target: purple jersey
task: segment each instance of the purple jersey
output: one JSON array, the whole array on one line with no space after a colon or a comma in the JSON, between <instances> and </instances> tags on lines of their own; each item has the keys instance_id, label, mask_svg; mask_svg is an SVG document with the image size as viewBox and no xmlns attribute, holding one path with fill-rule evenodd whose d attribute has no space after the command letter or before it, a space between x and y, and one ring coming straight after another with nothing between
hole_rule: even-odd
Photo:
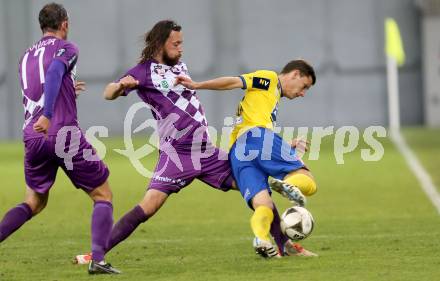
<instances>
[{"instance_id":1,"label":"purple jersey","mask_svg":"<svg viewBox=\"0 0 440 281\"><path fill-rule=\"evenodd\" d=\"M150 105L154 117L158 122L158 128L160 140L160 146L167 142L174 146L187 147L191 148L191 144L196 143L210 143L207 130L207 123L202 106L194 90L190 90L180 85L174 85L176 76L180 75L189 77L189 73L185 63L180 62L174 66L170 66L161 64L154 60L149 60L139 64L127 71L125 75L130 75L139 81L139 85L134 88L137 92L139 97L146 103ZM130 89L124 94L127 95Z\"/></svg>"},{"instance_id":2,"label":"purple jersey","mask_svg":"<svg viewBox=\"0 0 440 281\"><path fill-rule=\"evenodd\" d=\"M74 85L75 67L78 56L78 50L76 46L69 42L52 36L45 36L28 49L20 60L19 69L23 99L24 111L23 139L25 140L42 137L44 134L34 132L33 125L43 113L44 99L44 92L45 74L51 63L55 59L60 61L65 64L67 70L62 80L59 94L55 102L54 110L48 135L56 135L59 129L65 126L78 126L76 102L76 97Z\"/></svg>"}]
</instances>

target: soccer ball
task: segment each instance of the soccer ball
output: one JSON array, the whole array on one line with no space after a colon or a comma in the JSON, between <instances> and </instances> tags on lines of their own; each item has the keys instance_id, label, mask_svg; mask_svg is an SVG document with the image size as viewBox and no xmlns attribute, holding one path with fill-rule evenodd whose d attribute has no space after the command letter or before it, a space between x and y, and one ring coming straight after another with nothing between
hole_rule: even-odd
<instances>
[{"instance_id":1,"label":"soccer ball","mask_svg":"<svg viewBox=\"0 0 440 281\"><path fill-rule=\"evenodd\" d=\"M284 234L290 239L294 241L302 240L308 237L312 233L314 226L314 220L312 215L307 209L297 206L288 208L282 215L281 218L281 229Z\"/></svg>"}]
</instances>

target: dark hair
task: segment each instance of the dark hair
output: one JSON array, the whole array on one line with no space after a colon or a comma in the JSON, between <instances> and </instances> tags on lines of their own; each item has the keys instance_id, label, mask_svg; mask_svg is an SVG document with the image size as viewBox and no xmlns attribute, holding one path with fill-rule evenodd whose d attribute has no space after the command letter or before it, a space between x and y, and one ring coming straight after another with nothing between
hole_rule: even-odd
<instances>
[{"instance_id":1,"label":"dark hair","mask_svg":"<svg viewBox=\"0 0 440 281\"><path fill-rule=\"evenodd\" d=\"M316 77L315 72L313 68L310 64L303 60L299 59L300 60L293 60L286 64L283 69L282 68L281 74L285 74L290 72L294 70L299 70L301 76L310 76L312 79L312 85L314 85L316 81Z\"/></svg>"},{"instance_id":2,"label":"dark hair","mask_svg":"<svg viewBox=\"0 0 440 281\"><path fill-rule=\"evenodd\" d=\"M53 3L49 3L42 8L39 13L39 19L40 27L43 32L50 31L54 31L58 30L61 26L62 22L68 20L68 15L66 9L61 4Z\"/></svg>"},{"instance_id":3,"label":"dark hair","mask_svg":"<svg viewBox=\"0 0 440 281\"><path fill-rule=\"evenodd\" d=\"M140 63L144 62L156 55L156 54L164 45L169 36L172 31L181 31L182 27L173 21L171 20L163 20L156 23L152 29L146 33L144 38L145 46L142 52L140 59Z\"/></svg>"}]
</instances>

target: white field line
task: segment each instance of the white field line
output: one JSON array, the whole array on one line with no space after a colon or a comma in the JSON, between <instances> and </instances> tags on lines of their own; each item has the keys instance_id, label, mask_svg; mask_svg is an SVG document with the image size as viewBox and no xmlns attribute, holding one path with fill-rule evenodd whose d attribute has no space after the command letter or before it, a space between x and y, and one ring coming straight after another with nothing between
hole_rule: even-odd
<instances>
[{"instance_id":1,"label":"white field line","mask_svg":"<svg viewBox=\"0 0 440 281\"><path fill-rule=\"evenodd\" d=\"M440 216L440 195L437 188L433 183L431 178L421 164L418 159L412 151L408 146L401 134L399 130L390 130L390 135L391 139L394 143L397 148L404 157L409 167L414 174L418 180L422 189L437 210Z\"/></svg>"}]
</instances>

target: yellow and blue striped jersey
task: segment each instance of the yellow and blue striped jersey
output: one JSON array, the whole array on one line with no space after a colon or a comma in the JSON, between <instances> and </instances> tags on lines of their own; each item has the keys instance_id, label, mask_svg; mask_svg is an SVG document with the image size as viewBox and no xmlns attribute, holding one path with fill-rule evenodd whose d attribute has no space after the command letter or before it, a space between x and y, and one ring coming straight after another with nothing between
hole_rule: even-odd
<instances>
[{"instance_id":1,"label":"yellow and blue striped jersey","mask_svg":"<svg viewBox=\"0 0 440 281\"><path fill-rule=\"evenodd\" d=\"M230 140L230 145L234 144L238 137L253 127L259 127L273 129L276 118L278 103L281 96L281 88L279 82L277 73L273 71L263 70L259 70L255 72L238 76L243 80L243 89L245 89L245 94L238 107L236 117L235 126L232 132Z\"/></svg>"}]
</instances>

